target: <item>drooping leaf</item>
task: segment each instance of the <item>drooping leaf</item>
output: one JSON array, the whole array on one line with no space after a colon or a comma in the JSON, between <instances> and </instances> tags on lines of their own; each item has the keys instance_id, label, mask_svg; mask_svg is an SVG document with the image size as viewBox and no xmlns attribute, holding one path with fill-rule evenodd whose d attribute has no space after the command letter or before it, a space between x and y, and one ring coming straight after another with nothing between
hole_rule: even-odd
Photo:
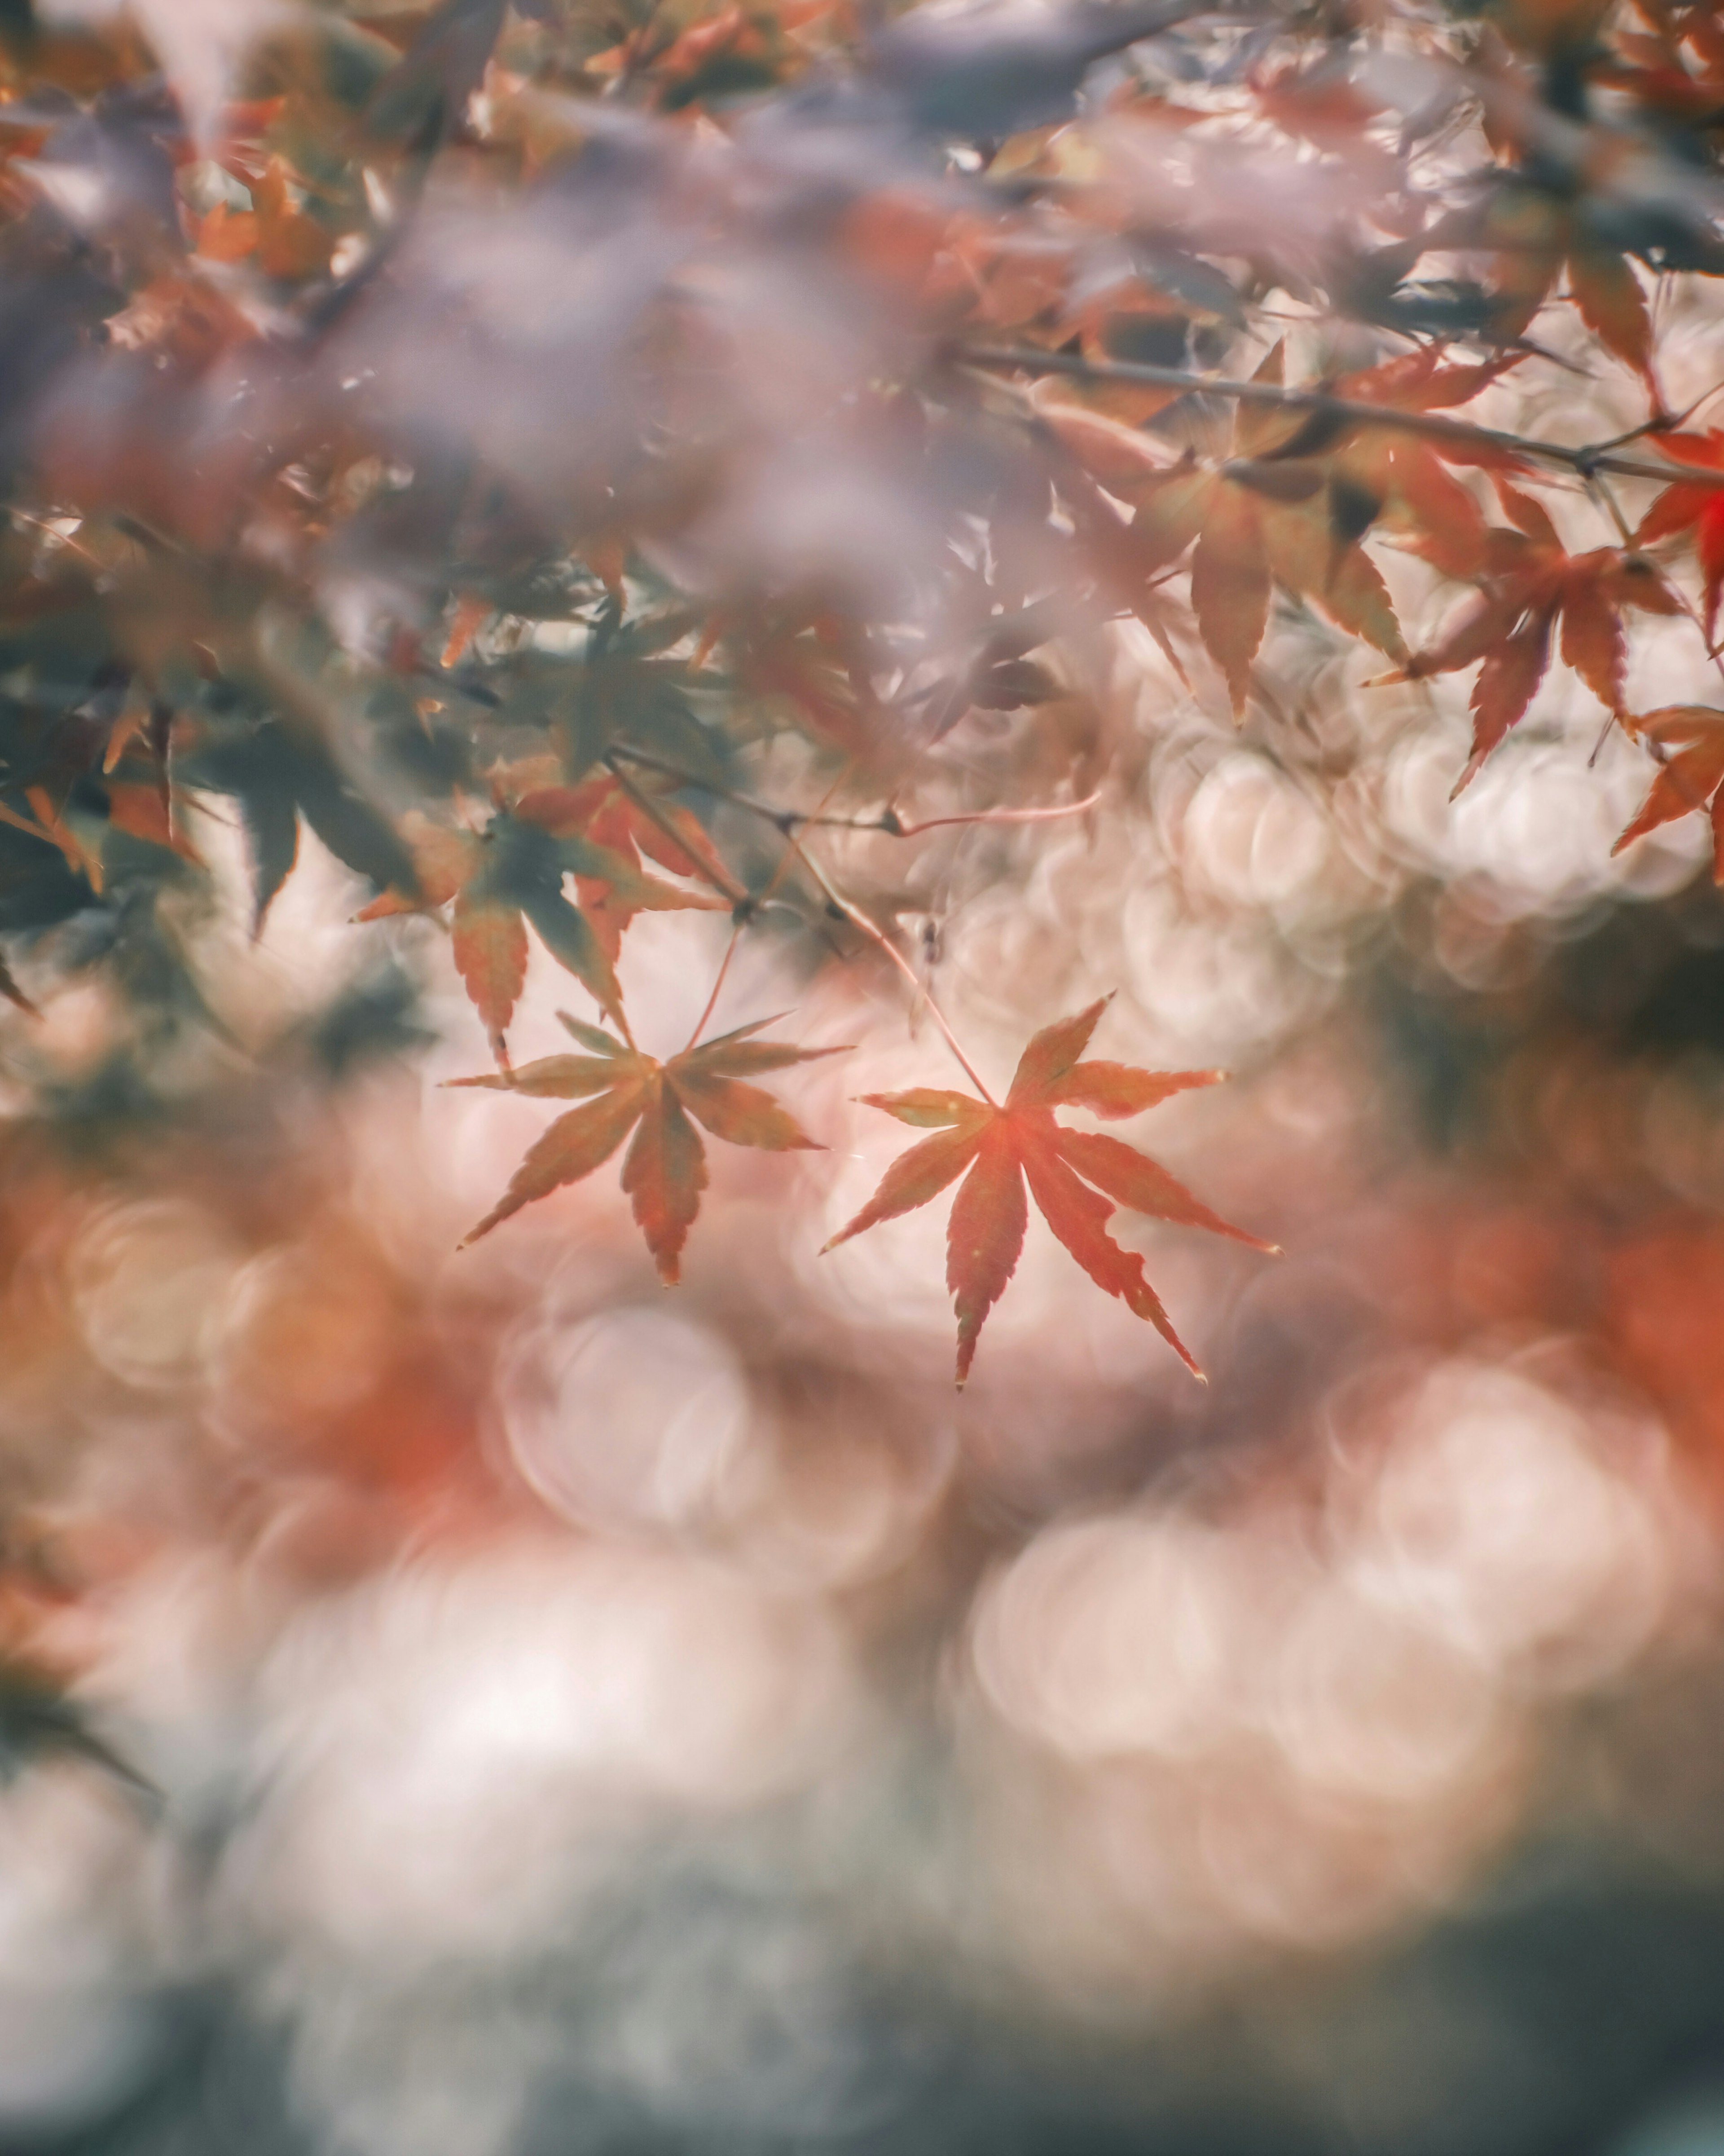
<instances>
[{"instance_id":1,"label":"drooping leaf","mask_svg":"<svg viewBox=\"0 0 1724 2156\"><path fill-rule=\"evenodd\" d=\"M1714 839L1715 880L1724 884L1724 711L1707 706L1670 706L1624 721L1627 730L1652 749L1660 766L1644 803L1612 847L1614 855L1656 828L1691 812L1710 812Z\"/></svg>"},{"instance_id":2,"label":"drooping leaf","mask_svg":"<svg viewBox=\"0 0 1724 2156\"><path fill-rule=\"evenodd\" d=\"M1147 578L1177 562L1191 545L1192 601L1202 639L1226 680L1235 715L1242 715L1250 687L1251 670L1265 632L1274 585L1311 600L1342 627L1398 659L1406 648L1380 572L1358 545L1382 499L1373 494L1372 512L1360 518L1351 506L1364 491L1343 473L1338 511L1329 465L1337 430L1313 426L1298 413L1245 402L1233 421L1232 453L1207 469L1188 463L1131 482L1121 490L1137 506L1131 532L1140 573ZM1283 379L1283 346L1276 345L1252 377L1266 387L1278 387Z\"/></svg>"},{"instance_id":3,"label":"drooping leaf","mask_svg":"<svg viewBox=\"0 0 1724 2156\"><path fill-rule=\"evenodd\" d=\"M1499 477L1496 489L1514 528L1491 531L1480 594L1432 647L1412 655L1403 677L1416 680L1483 662L1470 698L1475 727L1471 754L1455 790L1459 793L1526 711L1548 666L1553 637L1560 623L1562 656L1612 713L1622 713L1627 652L1623 613L1628 607L1667 616L1680 612L1680 603L1648 558L1634 548L1604 547L1569 555L1542 505Z\"/></svg>"},{"instance_id":4,"label":"drooping leaf","mask_svg":"<svg viewBox=\"0 0 1724 2156\"><path fill-rule=\"evenodd\" d=\"M302 818L337 859L382 889L415 890L414 856L382 810L362 793L322 743L304 729L271 719L239 732L225 732L199 745L188 763L191 783L233 796L244 824L252 856L255 922L259 927L297 859L299 821Z\"/></svg>"},{"instance_id":5,"label":"drooping leaf","mask_svg":"<svg viewBox=\"0 0 1724 2156\"><path fill-rule=\"evenodd\" d=\"M638 872L632 884L575 871L579 905L613 965L618 958L623 932L639 911L681 906L716 907L724 901L711 896L677 892L641 874L643 856L678 876L722 887L727 875L695 817L673 802L657 800L633 782L628 786L608 770L570 788L546 788L535 797L536 819L564 839L582 839L629 864Z\"/></svg>"}]
</instances>

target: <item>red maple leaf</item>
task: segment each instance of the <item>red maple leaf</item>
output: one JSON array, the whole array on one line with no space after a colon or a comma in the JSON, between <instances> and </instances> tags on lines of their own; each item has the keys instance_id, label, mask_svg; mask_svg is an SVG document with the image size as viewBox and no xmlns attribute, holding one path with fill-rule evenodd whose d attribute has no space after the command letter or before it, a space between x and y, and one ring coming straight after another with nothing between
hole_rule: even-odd
<instances>
[{"instance_id":1,"label":"red maple leaf","mask_svg":"<svg viewBox=\"0 0 1724 2156\"><path fill-rule=\"evenodd\" d=\"M1079 1060L1110 998L1101 998L1080 1013L1039 1031L1024 1050L1003 1106L957 1091L924 1089L860 1097L905 1122L936 1132L891 1163L873 1198L825 1249L927 1203L963 1174L948 1223L947 1277L958 1318L957 1383L962 1386L970 1369L982 1325L1015 1270L1027 1227L1025 1184L1054 1233L1093 1281L1153 1324L1196 1374L1202 1375L1145 1277L1142 1256L1119 1247L1105 1231L1116 1206L1225 1235L1270 1253L1278 1248L1223 1221L1157 1163L1108 1136L1070 1130L1054 1120L1056 1106L1078 1107L1109 1119L1134 1115L1182 1091L1218 1082L1223 1071L1157 1073L1115 1063Z\"/></svg>"},{"instance_id":2,"label":"red maple leaf","mask_svg":"<svg viewBox=\"0 0 1724 2156\"><path fill-rule=\"evenodd\" d=\"M1508 462L1506 452L1430 439L1393 427L1352 424L1338 432L1327 459L1330 521L1339 535L1347 530L1385 526L1444 573L1457 578L1475 576L1483 566L1489 545L1488 526L1476 501L1448 467L1456 462L1491 466ZM1470 402L1520 360L1516 354L1468 365L1448 363L1432 345L1335 381L1336 398L1403 412L1444 412ZM1311 435L1321 436L1324 414L1308 423Z\"/></svg>"},{"instance_id":3,"label":"red maple leaf","mask_svg":"<svg viewBox=\"0 0 1724 2156\"><path fill-rule=\"evenodd\" d=\"M1724 25L1715 7L1703 5L1670 6L1662 0L1637 0L1637 11L1647 27L1642 30L1619 25L1612 41L1618 60L1604 62L1595 79L1629 95L1660 115L1691 128L1715 125L1724 104Z\"/></svg>"},{"instance_id":4,"label":"red maple leaf","mask_svg":"<svg viewBox=\"0 0 1724 2156\"><path fill-rule=\"evenodd\" d=\"M1475 731L1471 755L1455 791L1458 793L1527 709L1549 664L1552 638L1560 620L1562 656L1614 714L1622 712L1626 657L1623 611L1629 605L1662 615L1680 613L1680 603L1644 555L1632 550L1605 547L1570 556L1542 506L1499 477L1496 490L1515 529L1490 531L1480 593L1435 645L1414 655L1397 678L1419 679L1484 661L1470 698Z\"/></svg>"},{"instance_id":5,"label":"red maple leaf","mask_svg":"<svg viewBox=\"0 0 1724 2156\"><path fill-rule=\"evenodd\" d=\"M608 771L570 788L545 788L531 797L537 819L562 838L582 838L641 870L643 855L670 872L691 880L725 884L727 874L695 815L670 802L654 801L652 808ZM585 875L576 870L575 881L579 906L614 965L623 931L640 911L664 909L666 886L646 879L647 901L643 903L641 880L620 883L603 875ZM684 894L680 903L698 907L719 906L722 901Z\"/></svg>"},{"instance_id":6,"label":"red maple leaf","mask_svg":"<svg viewBox=\"0 0 1724 2156\"><path fill-rule=\"evenodd\" d=\"M1645 545L1691 530L1704 581L1704 625L1708 643L1714 642L1721 595L1724 592L1724 487L1701 486L1678 480L1660 495L1649 509L1635 536L1636 545ZM1674 433L1659 438L1655 446L1681 462L1712 470L1724 469L1724 430L1713 429L1702 435Z\"/></svg>"},{"instance_id":7,"label":"red maple leaf","mask_svg":"<svg viewBox=\"0 0 1724 2156\"><path fill-rule=\"evenodd\" d=\"M1724 711L1701 706L1680 705L1660 708L1638 718L1624 719L1628 732L1650 745L1660 764L1644 801L1613 847L1613 855L1655 828L1694 811L1710 810L1714 837L1716 880L1724 885Z\"/></svg>"}]
</instances>

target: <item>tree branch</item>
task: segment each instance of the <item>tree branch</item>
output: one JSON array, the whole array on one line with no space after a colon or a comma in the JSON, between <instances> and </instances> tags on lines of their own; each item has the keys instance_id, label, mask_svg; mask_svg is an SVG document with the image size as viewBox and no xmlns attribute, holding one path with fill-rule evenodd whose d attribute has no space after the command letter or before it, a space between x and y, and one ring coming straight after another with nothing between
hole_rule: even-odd
<instances>
[{"instance_id":1,"label":"tree branch","mask_svg":"<svg viewBox=\"0 0 1724 2156\"><path fill-rule=\"evenodd\" d=\"M1607 445L1571 446L1530 438L1430 412L1408 410L1334 396L1326 390L1203 375L1194 371L1137 362L1093 361L1071 353L960 343L950 348L950 357L968 366L1060 375L1100 382L1116 382L1214 396L1326 417L1351 426L1382 426L1472 450L1489 449L1525 459L1542 459L1562 467L1583 479L1599 474L1724 490L1724 470L1675 463L1657 464L1616 454Z\"/></svg>"},{"instance_id":2,"label":"tree branch","mask_svg":"<svg viewBox=\"0 0 1724 2156\"><path fill-rule=\"evenodd\" d=\"M874 818L855 818L778 808L721 783L702 778L654 755L618 742L605 757L614 773L613 757L620 757L690 788L727 801L773 824L784 836L809 827L836 829L909 839L937 829L977 824L1019 824L1054 820L1080 814L1100 802L1101 788L1075 803L1033 808L974 811L906 824L890 808ZM618 773L619 783L627 783Z\"/></svg>"}]
</instances>

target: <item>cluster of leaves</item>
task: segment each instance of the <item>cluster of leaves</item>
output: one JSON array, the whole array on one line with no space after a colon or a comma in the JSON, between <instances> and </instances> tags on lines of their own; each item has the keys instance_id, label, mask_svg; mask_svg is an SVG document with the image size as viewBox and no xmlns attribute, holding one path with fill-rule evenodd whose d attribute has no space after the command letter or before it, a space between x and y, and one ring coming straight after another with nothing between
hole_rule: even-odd
<instances>
[{"instance_id":1,"label":"cluster of leaves","mask_svg":"<svg viewBox=\"0 0 1724 2156\"><path fill-rule=\"evenodd\" d=\"M823 822L909 837L906 798L976 770L973 746L1003 729L1074 797L1104 777L1078 711L1114 622L1135 617L1196 694L1276 713L1262 654L1277 604L1418 679L1477 665L1472 773L1525 715L1558 642L1562 659L1657 768L1629 839L1720 797L1724 712L1630 710L1625 613L1691 613L1710 647L1724 582L1724 439L1665 410L1654 328L1665 280L1723 273L1724 51L1715 9L1649 0L1502 0L1471 19L1406 0L1205 11L1185 0L1091 0L865 21L842 0L458 0L393 11L234 3L218 37L185 0L70 19L27 3L0 13L0 989L27 1009L71 971L108 967L143 1060L214 1023L196 961L197 921L221 896L211 826L243 827L260 924L310 831L372 890L360 918L449 911L455 963L495 1051L495 1086L584 1100L536 1147L486 1227L615 1152L659 1270L671 1279L705 1180L698 1132L777 1151L808 1141L746 1077L802 1060L749 1029L657 1063L632 1045L621 961L640 911L727 909L741 935L772 905L796 917L811 965L843 921L895 956L889 895L839 893L814 850ZM1037 1036L1006 1105L923 1091L880 1100L900 1119L936 1125L849 1233L966 1176L951 1245L962 1368L1018 1255L1029 1189L1090 1276L1174 1338L1140 1265L1102 1232L1111 1203L1212 1229L1222 1224L1137 1155L1051 1122L1057 1103L1121 1114L1182 1083L1075 1061L1095 1012ZM1555 363L1629 382L1644 419L1581 449L1488 424ZM511 1069L507 1037L526 983L530 932L587 990L610 1031L572 1020L587 1055ZM1471 595L1425 644L1399 621L1382 563L1398 550ZM1530 486L1553 483L1600 531L1574 552ZM766 762L799 775L793 803L752 791ZM1610 490L1656 488L1636 526ZM1032 813L990 793L974 817Z\"/></svg>"}]
</instances>

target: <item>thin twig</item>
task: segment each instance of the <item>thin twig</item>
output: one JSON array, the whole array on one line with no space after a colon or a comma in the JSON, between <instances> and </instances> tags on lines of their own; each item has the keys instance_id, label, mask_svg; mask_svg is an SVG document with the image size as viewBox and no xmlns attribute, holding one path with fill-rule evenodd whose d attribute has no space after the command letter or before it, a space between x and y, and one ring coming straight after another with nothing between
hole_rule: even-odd
<instances>
[{"instance_id":1,"label":"thin twig","mask_svg":"<svg viewBox=\"0 0 1724 2156\"><path fill-rule=\"evenodd\" d=\"M1585 482L1588 494L1606 510L1624 547L1633 547L1633 531L1614 493L1595 471L1587 474Z\"/></svg>"},{"instance_id":2,"label":"thin twig","mask_svg":"<svg viewBox=\"0 0 1724 2156\"><path fill-rule=\"evenodd\" d=\"M634 784L615 762L615 752L607 752L603 760L618 784L629 798L693 862L695 873L732 906L749 905L752 901L747 888L726 872L721 873L701 861L698 854L690 850L684 836L648 794Z\"/></svg>"},{"instance_id":3,"label":"thin twig","mask_svg":"<svg viewBox=\"0 0 1724 2156\"><path fill-rule=\"evenodd\" d=\"M627 744L615 743L607 755L608 763L617 756L676 781L680 786L693 788L725 800L768 822L784 833L808 824L865 831L895 831L895 824L881 818L864 819L777 808L726 784L695 774L669 761Z\"/></svg>"},{"instance_id":4,"label":"thin twig","mask_svg":"<svg viewBox=\"0 0 1724 2156\"><path fill-rule=\"evenodd\" d=\"M784 876L793 858L803 857L793 838L760 894L751 896L747 914L739 911L707 1001L690 1035L686 1049L692 1050L712 1017L740 942L746 920L771 901ZM847 780L854 767L854 759L847 759L822 798L822 808Z\"/></svg>"},{"instance_id":5,"label":"thin twig","mask_svg":"<svg viewBox=\"0 0 1724 2156\"><path fill-rule=\"evenodd\" d=\"M960 343L951 349L952 357L967 365L1162 388L1311 413L1352 426L1379 426L1450 443L1459 449L1489 450L1557 464L1583 478L1598 472L1655 481L1724 489L1724 469L1671 463L1660 465L1615 454L1605 445L1567 445L1530 438L1425 411L1408 410L1335 396L1326 390L1203 375L1190 370L1134 362L1094 361L1067 352Z\"/></svg>"},{"instance_id":6,"label":"thin twig","mask_svg":"<svg viewBox=\"0 0 1724 2156\"><path fill-rule=\"evenodd\" d=\"M893 835L909 839L934 829L948 827L1001 824L1026 824L1054 820L1078 814L1095 807L1101 800L1102 789L1099 788L1075 803L1024 808L980 811L927 819L913 824L904 824L894 819L890 827Z\"/></svg>"},{"instance_id":7,"label":"thin twig","mask_svg":"<svg viewBox=\"0 0 1724 2156\"><path fill-rule=\"evenodd\" d=\"M928 990L894 944L865 913L836 890L823 870L799 841L788 837L788 843L793 847L820 887L829 903L876 945L905 978L919 1001L924 1004L952 1053L983 1101L992 1107L998 1105L965 1054L947 1020Z\"/></svg>"},{"instance_id":8,"label":"thin twig","mask_svg":"<svg viewBox=\"0 0 1724 2156\"><path fill-rule=\"evenodd\" d=\"M1592 446L1595 453L1611 451L1650 434L1660 434L1672 432L1682 427L1704 403L1724 388L1724 383L1720 383L1704 393L1678 413L1660 413L1617 435Z\"/></svg>"},{"instance_id":9,"label":"thin twig","mask_svg":"<svg viewBox=\"0 0 1724 2156\"><path fill-rule=\"evenodd\" d=\"M1101 788L1075 803L1024 808L976 811L906 824L890 808L874 818L855 818L776 808L722 783L691 773L665 760L619 742L607 754L607 762L618 756L691 788L726 800L774 825L785 836L803 828L828 828L910 839L933 829L957 825L1039 823L1079 814L1098 803Z\"/></svg>"}]
</instances>

